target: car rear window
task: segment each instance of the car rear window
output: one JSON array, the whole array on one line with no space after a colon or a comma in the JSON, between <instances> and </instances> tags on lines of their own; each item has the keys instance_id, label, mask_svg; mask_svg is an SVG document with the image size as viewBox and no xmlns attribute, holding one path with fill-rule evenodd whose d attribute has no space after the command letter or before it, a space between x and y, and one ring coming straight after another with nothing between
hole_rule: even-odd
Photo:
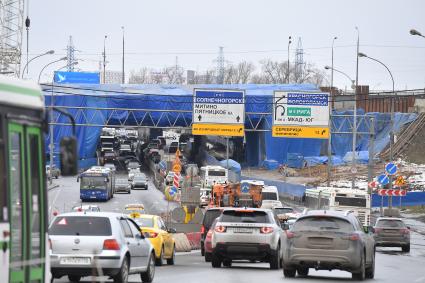
<instances>
[{"instance_id":1,"label":"car rear window","mask_svg":"<svg viewBox=\"0 0 425 283\"><path fill-rule=\"evenodd\" d=\"M295 211L291 208L275 208L274 211L276 215L289 213L293 213Z\"/></svg>"},{"instance_id":2,"label":"car rear window","mask_svg":"<svg viewBox=\"0 0 425 283\"><path fill-rule=\"evenodd\" d=\"M273 192L262 192L262 199L265 200L278 200L277 194Z\"/></svg>"},{"instance_id":3,"label":"car rear window","mask_svg":"<svg viewBox=\"0 0 425 283\"><path fill-rule=\"evenodd\" d=\"M153 218L135 218L134 221L141 227L154 227Z\"/></svg>"},{"instance_id":4,"label":"car rear window","mask_svg":"<svg viewBox=\"0 0 425 283\"><path fill-rule=\"evenodd\" d=\"M301 232L302 231L306 232L307 231L325 231L348 232L353 232L354 228L352 224L345 220L339 218L331 217L309 217L300 219L294 223L292 230Z\"/></svg>"},{"instance_id":5,"label":"car rear window","mask_svg":"<svg viewBox=\"0 0 425 283\"><path fill-rule=\"evenodd\" d=\"M203 219L203 223L204 227L209 229L210 228L213 221L222 214L222 211L218 209L214 209L212 210L208 210L206 211Z\"/></svg>"},{"instance_id":6,"label":"car rear window","mask_svg":"<svg viewBox=\"0 0 425 283\"><path fill-rule=\"evenodd\" d=\"M220 221L222 222L243 223L270 223L269 217L268 216L266 212L262 211L246 211L230 210L228 211L224 211L222 216L221 217Z\"/></svg>"},{"instance_id":7,"label":"car rear window","mask_svg":"<svg viewBox=\"0 0 425 283\"><path fill-rule=\"evenodd\" d=\"M379 219L376 226L378 227L391 228L404 228L407 226L400 220L396 220L381 219L380 221Z\"/></svg>"},{"instance_id":8,"label":"car rear window","mask_svg":"<svg viewBox=\"0 0 425 283\"><path fill-rule=\"evenodd\" d=\"M111 225L109 219L105 217L74 216L70 216L60 217L59 215L51 226L49 230L49 235L68 235L91 236L108 236L112 235Z\"/></svg>"}]
</instances>

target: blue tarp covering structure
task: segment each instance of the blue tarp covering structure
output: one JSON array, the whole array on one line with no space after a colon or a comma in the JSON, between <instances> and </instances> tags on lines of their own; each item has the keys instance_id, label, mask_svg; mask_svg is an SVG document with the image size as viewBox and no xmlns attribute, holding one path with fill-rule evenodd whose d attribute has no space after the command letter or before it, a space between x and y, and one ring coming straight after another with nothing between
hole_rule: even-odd
<instances>
[{"instance_id":1,"label":"blue tarp covering structure","mask_svg":"<svg viewBox=\"0 0 425 283\"><path fill-rule=\"evenodd\" d=\"M75 117L77 124L84 124L88 116L94 124L103 124L109 116L108 125L119 124L127 117L127 110L117 111L111 108L134 109L142 109L128 117L126 124L136 124L136 120L140 121L147 113L142 110L165 110L169 118L178 118L175 126L183 126L192 119L193 88L226 89L245 89L246 97L245 111L253 113L272 113L272 100L274 91L319 91L315 85L307 84L280 84L260 85L254 84L232 85L198 85L194 86L168 85L107 85L87 84L79 85L73 84L71 85L55 85L53 89L55 105L60 106L92 107L105 109L101 114L89 109L84 112L85 117L74 110L69 111ZM318 139L310 139L276 138L272 137L272 132L246 132L245 165L250 166L262 166L265 160L272 160L280 164L288 164L288 154L296 154L302 157L309 157L311 161L302 162L303 166L323 161L313 159L321 156L326 145L326 140ZM95 153L101 129L100 127L87 127L79 126L77 130L80 159L87 160L95 157ZM367 113L375 117L375 128L377 133L374 146L374 152L379 153L389 144L390 116L386 113ZM336 135L332 135L332 152L335 157L336 165L351 149L352 136L347 134ZM404 124L412 121L416 118L416 114L410 114L396 113L394 126L397 132ZM55 148L57 149L61 137L71 134L71 127L55 127L54 134ZM152 126L156 120L159 126L164 126L168 125L166 118L160 118L160 112L153 112L150 119L145 119L144 126ZM356 151L368 151L369 135L358 135ZM51 104L52 86L45 86L44 90L46 106ZM336 126L344 123L343 118L336 117L333 122ZM260 122L260 116L251 115L252 123ZM351 131L349 123L345 123L341 126L344 131ZM352 111L335 112L334 113L352 115ZM178 116L177 110L191 111ZM69 122L66 117L60 116L60 122ZM272 116L268 115L268 125L272 124ZM366 125L360 124L360 130L366 131ZM365 114L360 109L357 114ZM262 123L266 124L263 118Z\"/></svg>"},{"instance_id":2,"label":"blue tarp covering structure","mask_svg":"<svg viewBox=\"0 0 425 283\"><path fill-rule=\"evenodd\" d=\"M425 205L425 192L408 192L405 197L401 197L401 203L403 207L406 206L414 206ZM372 207L380 207L381 203L381 196L377 195L378 194L373 194L372 197ZM395 206L399 206L400 201L400 197L393 197L393 205ZM388 207L388 201L389 197L385 196L383 197L384 203L384 207Z\"/></svg>"}]
</instances>

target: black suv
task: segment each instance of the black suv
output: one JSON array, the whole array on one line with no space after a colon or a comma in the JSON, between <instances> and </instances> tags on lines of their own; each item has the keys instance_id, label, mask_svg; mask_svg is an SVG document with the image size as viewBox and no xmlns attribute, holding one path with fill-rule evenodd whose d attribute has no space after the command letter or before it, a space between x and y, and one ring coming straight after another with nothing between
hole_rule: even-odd
<instances>
[{"instance_id":1,"label":"black suv","mask_svg":"<svg viewBox=\"0 0 425 283\"><path fill-rule=\"evenodd\" d=\"M205 248L204 246L205 238L211 226L215 219L221 215L224 209L222 208L210 208L205 211L202 222L201 231L201 255L204 256L205 254Z\"/></svg>"}]
</instances>

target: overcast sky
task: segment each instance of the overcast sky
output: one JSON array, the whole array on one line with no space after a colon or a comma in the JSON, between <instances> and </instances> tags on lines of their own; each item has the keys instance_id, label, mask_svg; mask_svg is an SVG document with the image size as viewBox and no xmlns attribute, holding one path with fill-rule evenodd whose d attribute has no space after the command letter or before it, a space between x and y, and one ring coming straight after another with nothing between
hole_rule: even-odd
<instances>
[{"instance_id":1,"label":"overcast sky","mask_svg":"<svg viewBox=\"0 0 425 283\"><path fill-rule=\"evenodd\" d=\"M261 59L287 60L287 42L290 35L294 38L291 46L290 59L294 61L296 44L300 36L304 50L304 60L314 63L319 69L331 64L331 46L333 37L337 36L334 52L334 67L355 78L356 42L356 25L360 32L360 51L385 63L393 73L397 89L425 88L425 38L409 35L409 29L414 28L425 33L425 0L398 1L390 0L303 0L290 1L278 0L158 0L154 1L138 0L76 0L70 1L56 0L30 1L29 14L31 19L30 38L30 57L51 49L56 50L56 55L46 56L30 64L30 77L37 79L39 72L44 65L67 54L65 50L69 36L73 36L75 46L80 52L76 53L77 58L84 59L78 66L85 71L98 71L103 47L104 34L108 36L106 42L107 70L121 70L122 25L125 27L126 55L126 72L143 67L160 69L174 64L177 56L180 65L187 69L203 71L214 67L219 45L224 47L225 57L231 64L245 60L258 64ZM391 80L386 70L375 62L361 58L359 70L359 84L369 84L372 90L391 89ZM349 84L348 79L335 73L334 84L342 89ZM59 63L46 69L41 81L50 80L52 71L66 64ZM26 42L24 35L24 51Z\"/></svg>"}]
</instances>

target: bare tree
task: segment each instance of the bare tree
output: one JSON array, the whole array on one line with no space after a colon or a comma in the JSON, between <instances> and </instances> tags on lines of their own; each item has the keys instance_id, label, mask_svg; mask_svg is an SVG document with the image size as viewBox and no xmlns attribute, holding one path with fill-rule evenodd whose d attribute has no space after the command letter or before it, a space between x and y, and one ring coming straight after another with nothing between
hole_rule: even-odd
<instances>
[{"instance_id":1,"label":"bare tree","mask_svg":"<svg viewBox=\"0 0 425 283\"><path fill-rule=\"evenodd\" d=\"M250 62L243 61L238 64L237 69L238 78L237 79L238 83L246 84L249 80L252 75L253 71L254 73L255 68L254 64Z\"/></svg>"},{"instance_id":2,"label":"bare tree","mask_svg":"<svg viewBox=\"0 0 425 283\"><path fill-rule=\"evenodd\" d=\"M150 79L149 72L148 68L144 67L137 71L133 70L130 72L129 83L132 84L143 84L150 83Z\"/></svg>"},{"instance_id":3,"label":"bare tree","mask_svg":"<svg viewBox=\"0 0 425 283\"><path fill-rule=\"evenodd\" d=\"M163 71L166 82L166 83L171 84L182 84L184 81L184 69L181 67L177 65L176 66L168 67L164 68Z\"/></svg>"}]
</instances>

